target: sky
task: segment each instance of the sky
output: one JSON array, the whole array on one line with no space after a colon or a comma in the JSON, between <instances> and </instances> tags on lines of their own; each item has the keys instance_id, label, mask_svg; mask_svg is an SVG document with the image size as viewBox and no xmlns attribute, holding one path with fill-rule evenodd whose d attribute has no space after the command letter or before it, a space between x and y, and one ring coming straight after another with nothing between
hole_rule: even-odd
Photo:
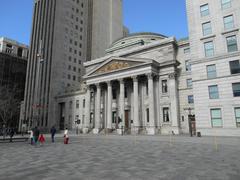
<instances>
[{"instance_id":1,"label":"sky","mask_svg":"<svg viewBox=\"0 0 240 180\"><path fill-rule=\"evenodd\" d=\"M124 22L125 26L127 26L131 33L140 32L150 32L159 33L168 36L174 36L178 39L188 36L187 25L187 20L185 6L185 0L123 0L123 12ZM0 0L0 11L2 21L0 27L0 37L7 37L22 43L29 45L31 32L33 4L34 0Z\"/></svg>"}]
</instances>

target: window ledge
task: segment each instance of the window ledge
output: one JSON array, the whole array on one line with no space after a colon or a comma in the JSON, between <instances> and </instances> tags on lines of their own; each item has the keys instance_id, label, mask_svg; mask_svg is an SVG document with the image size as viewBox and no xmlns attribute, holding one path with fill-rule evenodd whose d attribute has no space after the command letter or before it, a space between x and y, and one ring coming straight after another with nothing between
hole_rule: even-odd
<instances>
[{"instance_id":1,"label":"window ledge","mask_svg":"<svg viewBox=\"0 0 240 180\"><path fill-rule=\"evenodd\" d=\"M236 29L233 29L222 32L222 35L225 35L226 34L235 32L239 31L239 28L234 28Z\"/></svg>"},{"instance_id":2,"label":"window ledge","mask_svg":"<svg viewBox=\"0 0 240 180\"><path fill-rule=\"evenodd\" d=\"M199 39L202 40L202 41L207 39L216 37L216 35L207 35L209 36L205 36L201 38Z\"/></svg>"},{"instance_id":3,"label":"window ledge","mask_svg":"<svg viewBox=\"0 0 240 180\"><path fill-rule=\"evenodd\" d=\"M167 93L165 93L160 96L162 97L169 97L169 94Z\"/></svg>"},{"instance_id":4,"label":"window ledge","mask_svg":"<svg viewBox=\"0 0 240 180\"><path fill-rule=\"evenodd\" d=\"M167 126L171 125L171 122L162 122L162 126Z\"/></svg>"}]
</instances>

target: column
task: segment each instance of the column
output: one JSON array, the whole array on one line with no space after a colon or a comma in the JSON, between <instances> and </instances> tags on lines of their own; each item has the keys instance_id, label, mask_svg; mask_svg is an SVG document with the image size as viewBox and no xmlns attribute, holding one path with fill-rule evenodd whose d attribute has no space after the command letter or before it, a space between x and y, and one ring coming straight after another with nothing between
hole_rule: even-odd
<instances>
[{"instance_id":1,"label":"column","mask_svg":"<svg viewBox=\"0 0 240 180\"><path fill-rule=\"evenodd\" d=\"M112 127L112 85L110 80L109 82L107 82L108 89L107 96L107 127L108 131L111 131Z\"/></svg>"},{"instance_id":2,"label":"column","mask_svg":"<svg viewBox=\"0 0 240 180\"><path fill-rule=\"evenodd\" d=\"M88 133L90 125L90 95L91 97L90 92L91 94L90 90L90 86L87 86L87 90L85 98L85 119L83 131L84 134Z\"/></svg>"},{"instance_id":3,"label":"column","mask_svg":"<svg viewBox=\"0 0 240 180\"><path fill-rule=\"evenodd\" d=\"M172 130L175 134L179 134L179 118L178 101L178 95L176 81L176 73L173 73L169 74L169 93L171 106L170 110L172 123Z\"/></svg>"},{"instance_id":4,"label":"column","mask_svg":"<svg viewBox=\"0 0 240 180\"><path fill-rule=\"evenodd\" d=\"M125 89L124 80L122 79L119 80L120 86L120 91L119 102L120 108L119 115L122 121L121 122L121 126L125 127L125 91L124 93ZM120 126L119 128L121 128Z\"/></svg>"},{"instance_id":5,"label":"column","mask_svg":"<svg viewBox=\"0 0 240 180\"><path fill-rule=\"evenodd\" d=\"M134 121L133 119L134 128L133 132L136 133L140 132L139 131L139 104L138 99L139 101L138 95L139 97L138 90L138 80L137 76L132 77L133 79L133 88L134 94L133 92L134 100L134 108L133 106L134 112Z\"/></svg>"},{"instance_id":6,"label":"column","mask_svg":"<svg viewBox=\"0 0 240 180\"><path fill-rule=\"evenodd\" d=\"M157 88L156 92L157 90L156 97L156 101L157 99L156 104L156 113L157 117L156 118L156 123L159 130L160 126L160 87L161 81L159 77L159 74L156 78L156 84Z\"/></svg>"},{"instance_id":7,"label":"column","mask_svg":"<svg viewBox=\"0 0 240 180\"><path fill-rule=\"evenodd\" d=\"M100 84L96 84L97 89L96 94L96 99L95 103L96 101L95 108L95 126L93 130L94 135L95 134L98 134L100 129L100 125L101 111L101 89Z\"/></svg>"},{"instance_id":8,"label":"column","mask_svg":"<svg viewBox=\"0 0 240 180\"><path fill-rule=\"evenodd\" d=\"M148 85L149 101L149 127L147 129L147 133L150 135L154 135L156 133L155 126L155 108L154 103L155 105L154 100L154 93L153 78L153 74L148 74Z\"/></svg>"}]
</instances>

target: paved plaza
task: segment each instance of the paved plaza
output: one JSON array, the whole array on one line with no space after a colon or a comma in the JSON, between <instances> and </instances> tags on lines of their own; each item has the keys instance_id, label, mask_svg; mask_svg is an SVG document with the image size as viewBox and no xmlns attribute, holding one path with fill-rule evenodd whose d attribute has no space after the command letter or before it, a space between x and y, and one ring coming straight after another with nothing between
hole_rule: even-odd
<instances>
[{"instance_id":1,"label":"paved plaza","mask_svg":"<svg viewBox=\"0 0 240 180\"><path fill-rule=\"evenodd\" d=\"M90 135L86 136L82 135L77 137L70 137L70 144L64 145L62 141L62 137L57 137L57 142L53 144L48 141L45 145L36 147L25 143L0 144L0 180L15 179L21 180L24 179L43 179L47 180L58 179L70 180L69 179L97 180L101 179L108 180L117 179L138 180L136 179L150 180L161 179L166 180L170 179L177 180L240 180L240 138L219 138L209 137L195 138L176 136L97 136Z\"/></svg>"}]
</instances>

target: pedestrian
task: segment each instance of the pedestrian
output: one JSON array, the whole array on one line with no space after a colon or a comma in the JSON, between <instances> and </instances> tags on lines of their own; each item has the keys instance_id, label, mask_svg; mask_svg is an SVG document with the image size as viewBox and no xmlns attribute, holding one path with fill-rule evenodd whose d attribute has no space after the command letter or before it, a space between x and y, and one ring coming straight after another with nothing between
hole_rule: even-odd
<instances>
[{"instance_id":1,"label":"pedestrian","mask_svg":"<svg viewBox=\"0 0 240 180\"><path fill-rule=\"evenodd\" d=\"M64 144L68 144L69 139L68 132L68 128L66 128L64 132Z\"/></svg>"},{"instance_id":2,"label":"pedestrian","mask_svg":"<svg viewBox=\"0 0 240 180\"><path fill-rule=\"evenodd\" d=\"M33 145L34 143L33 129L32 129L27 132L31 135L29 137L30 139L30 144Z\"/></svg>"},{"instance_id":3,"label":"pedestrian","mask_svg":"<svg viewBox=\"0 0 240 180\"><path fill-rule=\"evenodd\" d=\"M38 128L39 127L35 127L33 132L34 142L36 145L37 143L39 138L40 132Z\"/></svg>"},{"instance_id":4,"label":"pedestrian","mask_svg":"<svg viewBox=\"0 0 240 180\"><path fill-rule=\"evenodd\" d=\"M40 145L43 145L45 141L45 138L43 134L42 133L39 137L39 139L38 139L40 143Z\"/></svg>"},{"instance_id":5,"label":"pedestrian","mask_svg":"<svg viewBox=\"0 0 240 180\"><path fill-rule=\"evenodd\" d=\"M9 135L10 133L10 142L12 142L12 139L15 133L13 128L11 128L10 131Z\"/></svg>"},{"instance_id":6,"label":"pedestrian","mask_svg":"<svg viewBox=\"0 0 240 180\"><path fill-rule=\"evenodd\" d=\"M56 131L56 129L53 125L50 131L51 133L52 144L53 142L54 144L54 139Z\"/></svg>"}]
</instances>

